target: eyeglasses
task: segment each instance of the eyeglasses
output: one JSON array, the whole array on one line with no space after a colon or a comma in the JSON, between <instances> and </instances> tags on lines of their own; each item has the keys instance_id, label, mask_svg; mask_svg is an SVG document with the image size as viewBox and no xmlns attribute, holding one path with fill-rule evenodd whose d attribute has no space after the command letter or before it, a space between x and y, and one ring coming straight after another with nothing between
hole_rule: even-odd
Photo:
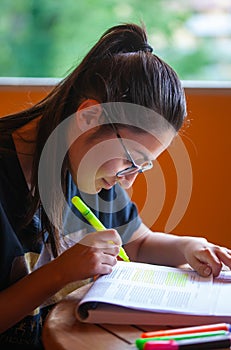
<instances>
[{"instance_id":1,"label":"eyeglasses","mask_svg":"<svg viewBox=\"0 0 231 350\"><path fill-rule=\"evenodd\" d=\"M152 168L154 166L153 165L152 161L144 161L142 164L138 165L133 159L130 153L126 147L120 134L117 128L113 122L111 121L109 116L106 110L104 109L105 114L112 128L121 144L125 152L127 159L131 164L131 166L124 169L116 173L116 176L120 178L121 177L131 175L133 175L137 173L142 173Z\"/></svg>"}]
</instances>

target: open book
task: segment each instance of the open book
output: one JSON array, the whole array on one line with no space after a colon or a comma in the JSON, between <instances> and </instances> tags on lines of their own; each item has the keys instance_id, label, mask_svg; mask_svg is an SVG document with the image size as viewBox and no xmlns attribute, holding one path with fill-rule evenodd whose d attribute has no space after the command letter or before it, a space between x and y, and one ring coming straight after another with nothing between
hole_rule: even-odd
<instances>
[{"instance_id":1,"label":"open book","mask_svg":"<svg viewBox=\"0 0 231 350\"><path fill-rule=\"evenodd\" d=\"M190 269L173 268L169 267L140 263L119 261L113 269L112 274L101 276L96 280L77 306L76 312L76 316L81 322L96 323L127 324L160 325L190 325L203 324L218 322L227 322L231 323L231 304L230 300L231 292L231 271L222 271L217 279L212 277L202 278L194 271Z\"/></svg>"}]
</instances>

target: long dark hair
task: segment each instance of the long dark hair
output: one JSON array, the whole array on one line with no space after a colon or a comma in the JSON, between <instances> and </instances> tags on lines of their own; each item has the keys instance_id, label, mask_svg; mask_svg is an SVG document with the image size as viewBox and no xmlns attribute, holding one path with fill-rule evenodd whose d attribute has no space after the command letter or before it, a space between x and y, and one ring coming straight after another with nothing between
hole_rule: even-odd
<instances>
[{"instance_id":1,"label":"long dark hair","mask_svg":"<svg viewBox=\"0 0 231 350\"><path fill-rule=\"evenodd\" d=\"M42 117L39 122L33 164L31 184L31 202L27 213L23 220L24 224L29 223L41 203L38 185L38 170L40 158L44 145L54 129L64 120L75 112L82 101L87 98L95 99L101 103L114 102L128 102L143 106L153 110L161 115L178 131L183 123L186 113L185 95L179 79L173 69L153 53L151 48L148 44L145 28L134 24L122 24L108 29L76 68L64 79L42 100L30 108L23 111L0 119L0 138L10 134L19 128L38 117ZM43 229L49 232L49 236L55 253L58 244L60 231L57 235L57 229L47 216L45 210L41 208ZM62 219L62 205L56 195L55 188L52 188L50 202L55 213L57 225L60 229ZM61 183L64 184L69 162L63 163ZM55 155L51 161L55 164Z\"/></svg>"}]
</instances>

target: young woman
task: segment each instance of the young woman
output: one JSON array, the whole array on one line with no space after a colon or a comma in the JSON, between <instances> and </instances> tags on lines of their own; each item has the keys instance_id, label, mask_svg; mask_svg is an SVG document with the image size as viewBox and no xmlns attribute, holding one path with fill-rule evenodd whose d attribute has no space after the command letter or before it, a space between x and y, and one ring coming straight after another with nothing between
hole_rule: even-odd
<instances>
[{"instance_id":1,"label":"young woman","mask_svg":"<svg viewBox=\"0 0 231 350\"><path fill-rule=\"evenodd\" d=\"M223 264L231 267L230 249L210 244L206 239L153 232L142 223L135 206L127 196L125 189L131 187L139 173L151 169L153 160L167 148L182 125L186 116L185 96L177 75L165 62L152 53L152 48L148 45L145 30L134 24L125 24L110 28L89 52L77 68L54 89L46 98L27 110L0 119L0 288L0 304L1 308L0 325L0 344L9 344L42 346L40 338L43 321L50 306L69 291L86 283L95 275L110 273L117 260L119 248L122 244L131 260L136 261L175 266L188 262L200 275L218 275ZM107 229L96 233L71 204L71 198L78 194L100 219Z\"/></svg>"}]
</instances>

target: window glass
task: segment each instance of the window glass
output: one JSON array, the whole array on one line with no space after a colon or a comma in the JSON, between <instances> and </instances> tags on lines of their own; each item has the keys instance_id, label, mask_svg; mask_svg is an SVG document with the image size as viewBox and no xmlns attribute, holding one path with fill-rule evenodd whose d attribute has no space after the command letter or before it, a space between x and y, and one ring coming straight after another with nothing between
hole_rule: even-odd
<instances>
[{"instance_id":1,"label":"window glass","mask_svg":"<svg viewBox=\"0 0 231 350\"><path fill-rule=\"evenodd\" d=\"M125 22L145 23L154 52L174 67L182 80L231 80L231 0L225 0L134 0L67 0L63 1L51 0L22 0L18 1L0 0L0 36L1 44L0 67L0 76L19 77L63 77L80 61L105 30L114 25Z\"/></svg>"}]
</instances>

